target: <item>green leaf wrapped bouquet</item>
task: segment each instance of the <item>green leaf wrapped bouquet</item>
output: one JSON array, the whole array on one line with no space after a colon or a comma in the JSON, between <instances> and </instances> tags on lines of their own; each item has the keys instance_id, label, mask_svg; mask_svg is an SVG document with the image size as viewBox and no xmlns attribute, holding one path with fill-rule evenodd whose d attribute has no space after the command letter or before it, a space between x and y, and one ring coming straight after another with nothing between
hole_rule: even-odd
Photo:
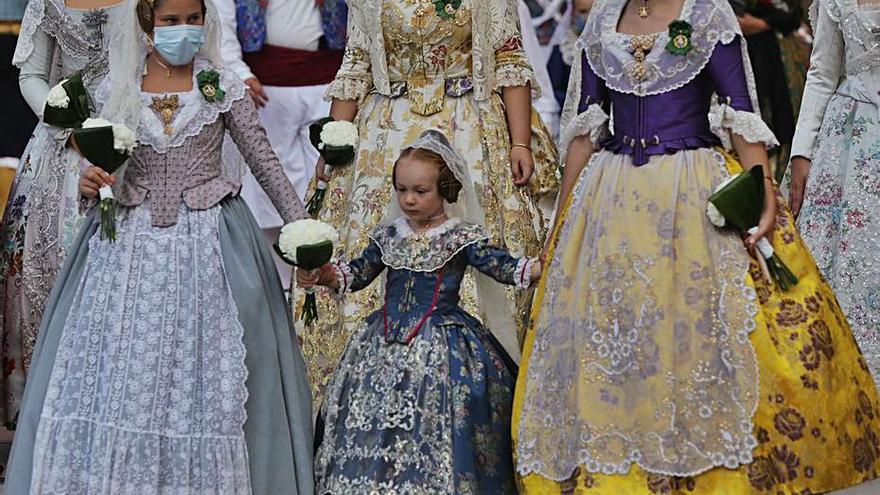
<instances>
[{"instance_id":1,"label":"green leaf wrapped bouquet","mask_svg":"<svg viewBox=\"0 0 880 495\"><path fill-rule=\"evenodd\" d=\"M330 262L332 257L335 244L339 242L339 236L336 230L329 224L314 219L304 219L287 224L281 230L278 241L274 247L279 256L287 263L304 270L315 270ZM306 325L310 325L318 319L317 305L314 288L305 289L306 295L303 311L303 318Z\"/></svg>"},{"instance_id":2,"label":"green leaf wrapped bouquet","mask_svg":"<svg viewBox=\"0 0 880 495\"><path fill-rule=\"evenodd\" d=\"M742 233L752 234L756 232L762 215L765 193L763 167L756 165L749 170L741 172L722 183L708 199L707 214L712 224L718 227L730 226ZM781 290L785 291L797 284L798 280L776 253L767 238L762 238L756 245L759 254L758 260L767 278L774 281Z\"/></svg>"},{"instance_id":3,"label":"green leaf wrapped bouquet","mask_svg":"<svg viewBox=\"0 0 880 495\"><path fill-rule=\"evenodd\" d=\"M336 121L331 117L326 117L315 122L309 127L311 144L319 151L327 167L326 174L329 175L332 167L342 167L351 163L354 159L359 136L357 126L349 121ZM312 198L307 202L306 207L309 214L314 218L320 213L326 193L327 183L319 180Z\"/></svg>"}]
</instances>

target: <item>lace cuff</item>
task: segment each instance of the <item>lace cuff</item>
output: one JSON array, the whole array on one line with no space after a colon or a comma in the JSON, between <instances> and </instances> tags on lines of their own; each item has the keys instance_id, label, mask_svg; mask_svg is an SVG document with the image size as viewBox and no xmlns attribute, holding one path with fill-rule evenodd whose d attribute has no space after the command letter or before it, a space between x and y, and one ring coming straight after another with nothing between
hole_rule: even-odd
<instances>
[{"instance_id":1,"label":"lace cuff","mask_svg":"<svg viewBox=\"0 0 880 495\"><path fill-rule=\"evenodd\" d=\"M353 277L351 269L347 263L338 262L330 265L334 272L338 283L338 288L336 291L332 291L334 296L340 299L344 297L345 294L351 292L351 284Z\"/></svg>"},{"instance_id":2,"label":"lace cuff","mask_svg":"<svg viewBox=\"0 0 880 495\"><path fill-rule=\"evenodd\" d=\"M560 152L563 162L569 145L576 137L585 135L589 137L595 148L609 133L607 124L609 119L608 115L597 102L588 106L587 110L581 113L569 122L561 132L560 141Z\"/></svg>"},{"instance_id":3,"label":"lace cuff","mask_svg":"<svg viewBox=\"0 0 880 495\"><path fill-rule=\"evenodd\" d=\"M504 87L513 87L530 85L533 98L540 98L541 94L541 87L536 77L533 69L529 66L525 66L518 64L505 64L497 67L495 73L495 90L499 91Z\"/></svg>"},{"instance_id":4,"label":"lace cuff","mask_svg":"<svg viewBox=\"0 0 880 495\"><path fill-rule=\"evenodd\" d=\"M713 105L709 115L710 126L713 133L721 139L724 147L728 150L732 148L731 132L740 135L749 143L764 143L768 148L778 146L778 142L772 131L757 113L737 110L726 104Z\"/></svg>"},{"instance_id":5,"label":"lace cuff","mask_svg":"<svg viewBox=\"0 0 880 495\"><path fill-rule=\"evenodd\" d=\"M515 275L515 286L520 289L528 289L532 284L531 274L532 268L536 262L540 262L538 258L523 257L519 260L514 273Z\"/></svg>"},{"instance_id":6,"label":"lace cuff","mask_svg":"<svg viewBox=\"0 0 880 495\"><path fill-rule=\"evenodd\" d=\"M358 101L365 97L369 92L372 86L371 81L348 77L339 77L330 83L324 97L325 101L330 101L334 99L339 100L353 100Z\"/></svg>"}]
</instances>

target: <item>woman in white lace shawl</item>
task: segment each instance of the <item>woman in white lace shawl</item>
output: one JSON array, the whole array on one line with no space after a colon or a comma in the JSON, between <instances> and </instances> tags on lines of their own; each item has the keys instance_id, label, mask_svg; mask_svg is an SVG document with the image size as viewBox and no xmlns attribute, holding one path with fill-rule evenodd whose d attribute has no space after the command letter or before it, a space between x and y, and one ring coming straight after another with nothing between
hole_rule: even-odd
<instances>
[{"instance_id":1,"label":"woman in white lace shawl","mask_svg":"<svg viewBox=\"0 0 880 495\"><path fill-rule=\"evenodd\" d=\"M831 289L818 272L769 173L766 147L777 141L760 117L755 88L739 25L727 0L642 1L608 0L595 4L581 39L563 117L563 147L567 151L557 225L551 239L544 278L537 291L514 402L514 451L525 494L583 493L592 495L826 493L876 477L880 399ZM743 239L734 231L716 228L707 217L707 199L732 174L760 164L766 191L757 230ZM783 290L763 275L747 249L765 234L799 282ZM741 162L724 150L731 144Z\"/></svg>"},{"instance_id":2,"label":"woman in white lace shawl","mask_svg":"<svg viewBox=\"0 0 880 495\"><path fill-rule=\"evenodd\" d=\"M880 36L880 3L873 1L841 0L815 0L811 8L814 38L814 48L793 145L791 200L802 233L824 275L836 292L876 381L880 383L880 250L876 249L880 241Z\"/></svg>"},{"instance_id":3,"label":"woman in white lace shawl","mask_svg":"<svg viewBox=\"0 0 880 495\"><path fill-rule=\"evenodd\" d=\"M82 224L77 185L82 167L89 165L68 141L71 131L41 123L37 127L22 157L0 227L0 327L2 334L0 362L4 363L0 389L5 425L14 429L43 311L56 276ZM113 30L119 23L122 11L118 0L81 1L47 0L30 0L25 12L13 62L20 70L20 85L23 96L36 115L42 116L50 87L80 71L87 89L92 95L108 70L108 47ZM93 98L97 112L101 102Z\"/></svg>"},{"instance_id":4,"label":"woman in white lace shawl","mask_svg":"<svg viewBox=\"0 0 880 495\"><path fill-rule=\"evenodd\" d=\"M126 495L189 493L224 495L313 495L311 396L283 290L258 226L238 193L241 184L222 172L222 143L227 132L286 222L305 217L305 212L271 147L243 83L221 65L217 16L210 0L129 0L110 52L113 69L97 92L106 104L100 116L137 130L138 145L125 166L125 173L113 181L96 167L88 168L79 185L84 198L95 198L97 186L115 182L117 240L104 240L97 233L99 219L92 208L64 266L44 316L12 452L4 493L18 495L48 493Z\"/></svg>"}]
</instances>

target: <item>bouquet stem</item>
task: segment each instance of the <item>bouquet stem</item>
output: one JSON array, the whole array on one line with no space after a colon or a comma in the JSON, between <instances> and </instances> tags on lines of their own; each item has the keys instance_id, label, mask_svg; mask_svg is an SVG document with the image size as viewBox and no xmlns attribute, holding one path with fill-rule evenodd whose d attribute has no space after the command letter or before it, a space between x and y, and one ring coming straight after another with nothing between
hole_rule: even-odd
<instances>
[{"instance_id":1,"label":"bouquet stem","mask_svg":"<svg viewBox=\"0 0 880 495\"><path fill-rule=\"evenodd\" d=\"M305 289L306 295L303 308L303 313L302 318L306 326L311 326L314 322L318 320L318 315L315 291L312 287L311 289Z\"/></svg>"},{"instance_id":2,"label":"bouquet stem","mask_svg":"<svg viewBox=\"0 0 880 495\"><path fill-rule=\"evenodd\" d=\"M319 181L316 186L316 189L313 195L306 205L306 209L309 215L313 218L317 218L323 206L324 198L326 194L327 182Z\"/></svg>"},{"instance_id":3,"label":"bouquet stem","mask_svg":"<svg viewBox=\"0 0 880 495\"><path fill-rule=\"evenodd\" d=\"M116 205L112 190L109 186L104 186L99 189L100 200L99 205L101 230L100 234L102 240L109 240L113 243L117 237L115 221L116 217Z\"/></svg>"}]
</instances>

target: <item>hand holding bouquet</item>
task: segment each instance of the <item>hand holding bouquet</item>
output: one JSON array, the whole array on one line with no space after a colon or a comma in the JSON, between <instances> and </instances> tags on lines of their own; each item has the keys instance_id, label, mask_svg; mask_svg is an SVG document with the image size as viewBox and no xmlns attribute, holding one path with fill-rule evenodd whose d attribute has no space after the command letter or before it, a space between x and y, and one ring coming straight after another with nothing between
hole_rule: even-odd
<instances>
[{"instance_id":1,"label":"hand holding bouquet","mask_svg":"<svg viewBox=\"0 0 880 495\"><path fill-rule=\"evenodd\" d=\"M313 219L306 219L290 223L282 228L275 249L279 256L288 263L303 270L316 270L329 263L333 254L334 244L338 243L339 237L337 231L330 225ZM306 298L303 311L303 318L307 326L311 324L318 319L317 307L315 293L313 288L307 288L306 293Z\"/></svg>"},{"instance_id":2,"label":"hand holding bouquet","mask_svg":"<svg viewBox=\"0 0 880 495\"><path fill-rule=\"evenodd\" d=\"M356 147L359 139L357 127L353 123L346 121L335 121L331 116L317 121L310 126L310 140L312 144L319 152L327 167L341 167L349 164L354 160ZM327 183L319 179L316 185L316 191L306 205L306 209L312 217L316 217L321 210L326 192ZM324 174L329 175L329 170Z\"/></svg>"},{"instance_id":3,"label":"hand holding bouquet","mask_svg":"<svg viewBox=\"0 0 880 495\"><path fill-rule=\"evenodd\" d=\"M112 123L102 119L90 119L83 122L81 128L74 130L73 134L82 156L111 175L122 166L128 158L136 145L135 134L125 125ZM99 189L100 202L99 209L101 216L101 239L108 239L115 242L116 237L115 218L116 208L111 187L105 185Z\"/></svg>"},{"instance_id":4,"label":"hand holding bouquet","mask_svg":"<svg viewBox=\"0 0 880 495\"><path fill-rule=\"evenodd\" d=\"M758 231L766 192L764 185L763 166L755 166L750 169L730 178L721 184L710 197L707 206L707 214L712 224L718 227L732 226L741 233L753 234ZM758 259L766 276L773 281L784 291L797 284L798 280L777 255L767 238L761 238L755 243L759 254Z\"/></svg>"}]
</instances>

